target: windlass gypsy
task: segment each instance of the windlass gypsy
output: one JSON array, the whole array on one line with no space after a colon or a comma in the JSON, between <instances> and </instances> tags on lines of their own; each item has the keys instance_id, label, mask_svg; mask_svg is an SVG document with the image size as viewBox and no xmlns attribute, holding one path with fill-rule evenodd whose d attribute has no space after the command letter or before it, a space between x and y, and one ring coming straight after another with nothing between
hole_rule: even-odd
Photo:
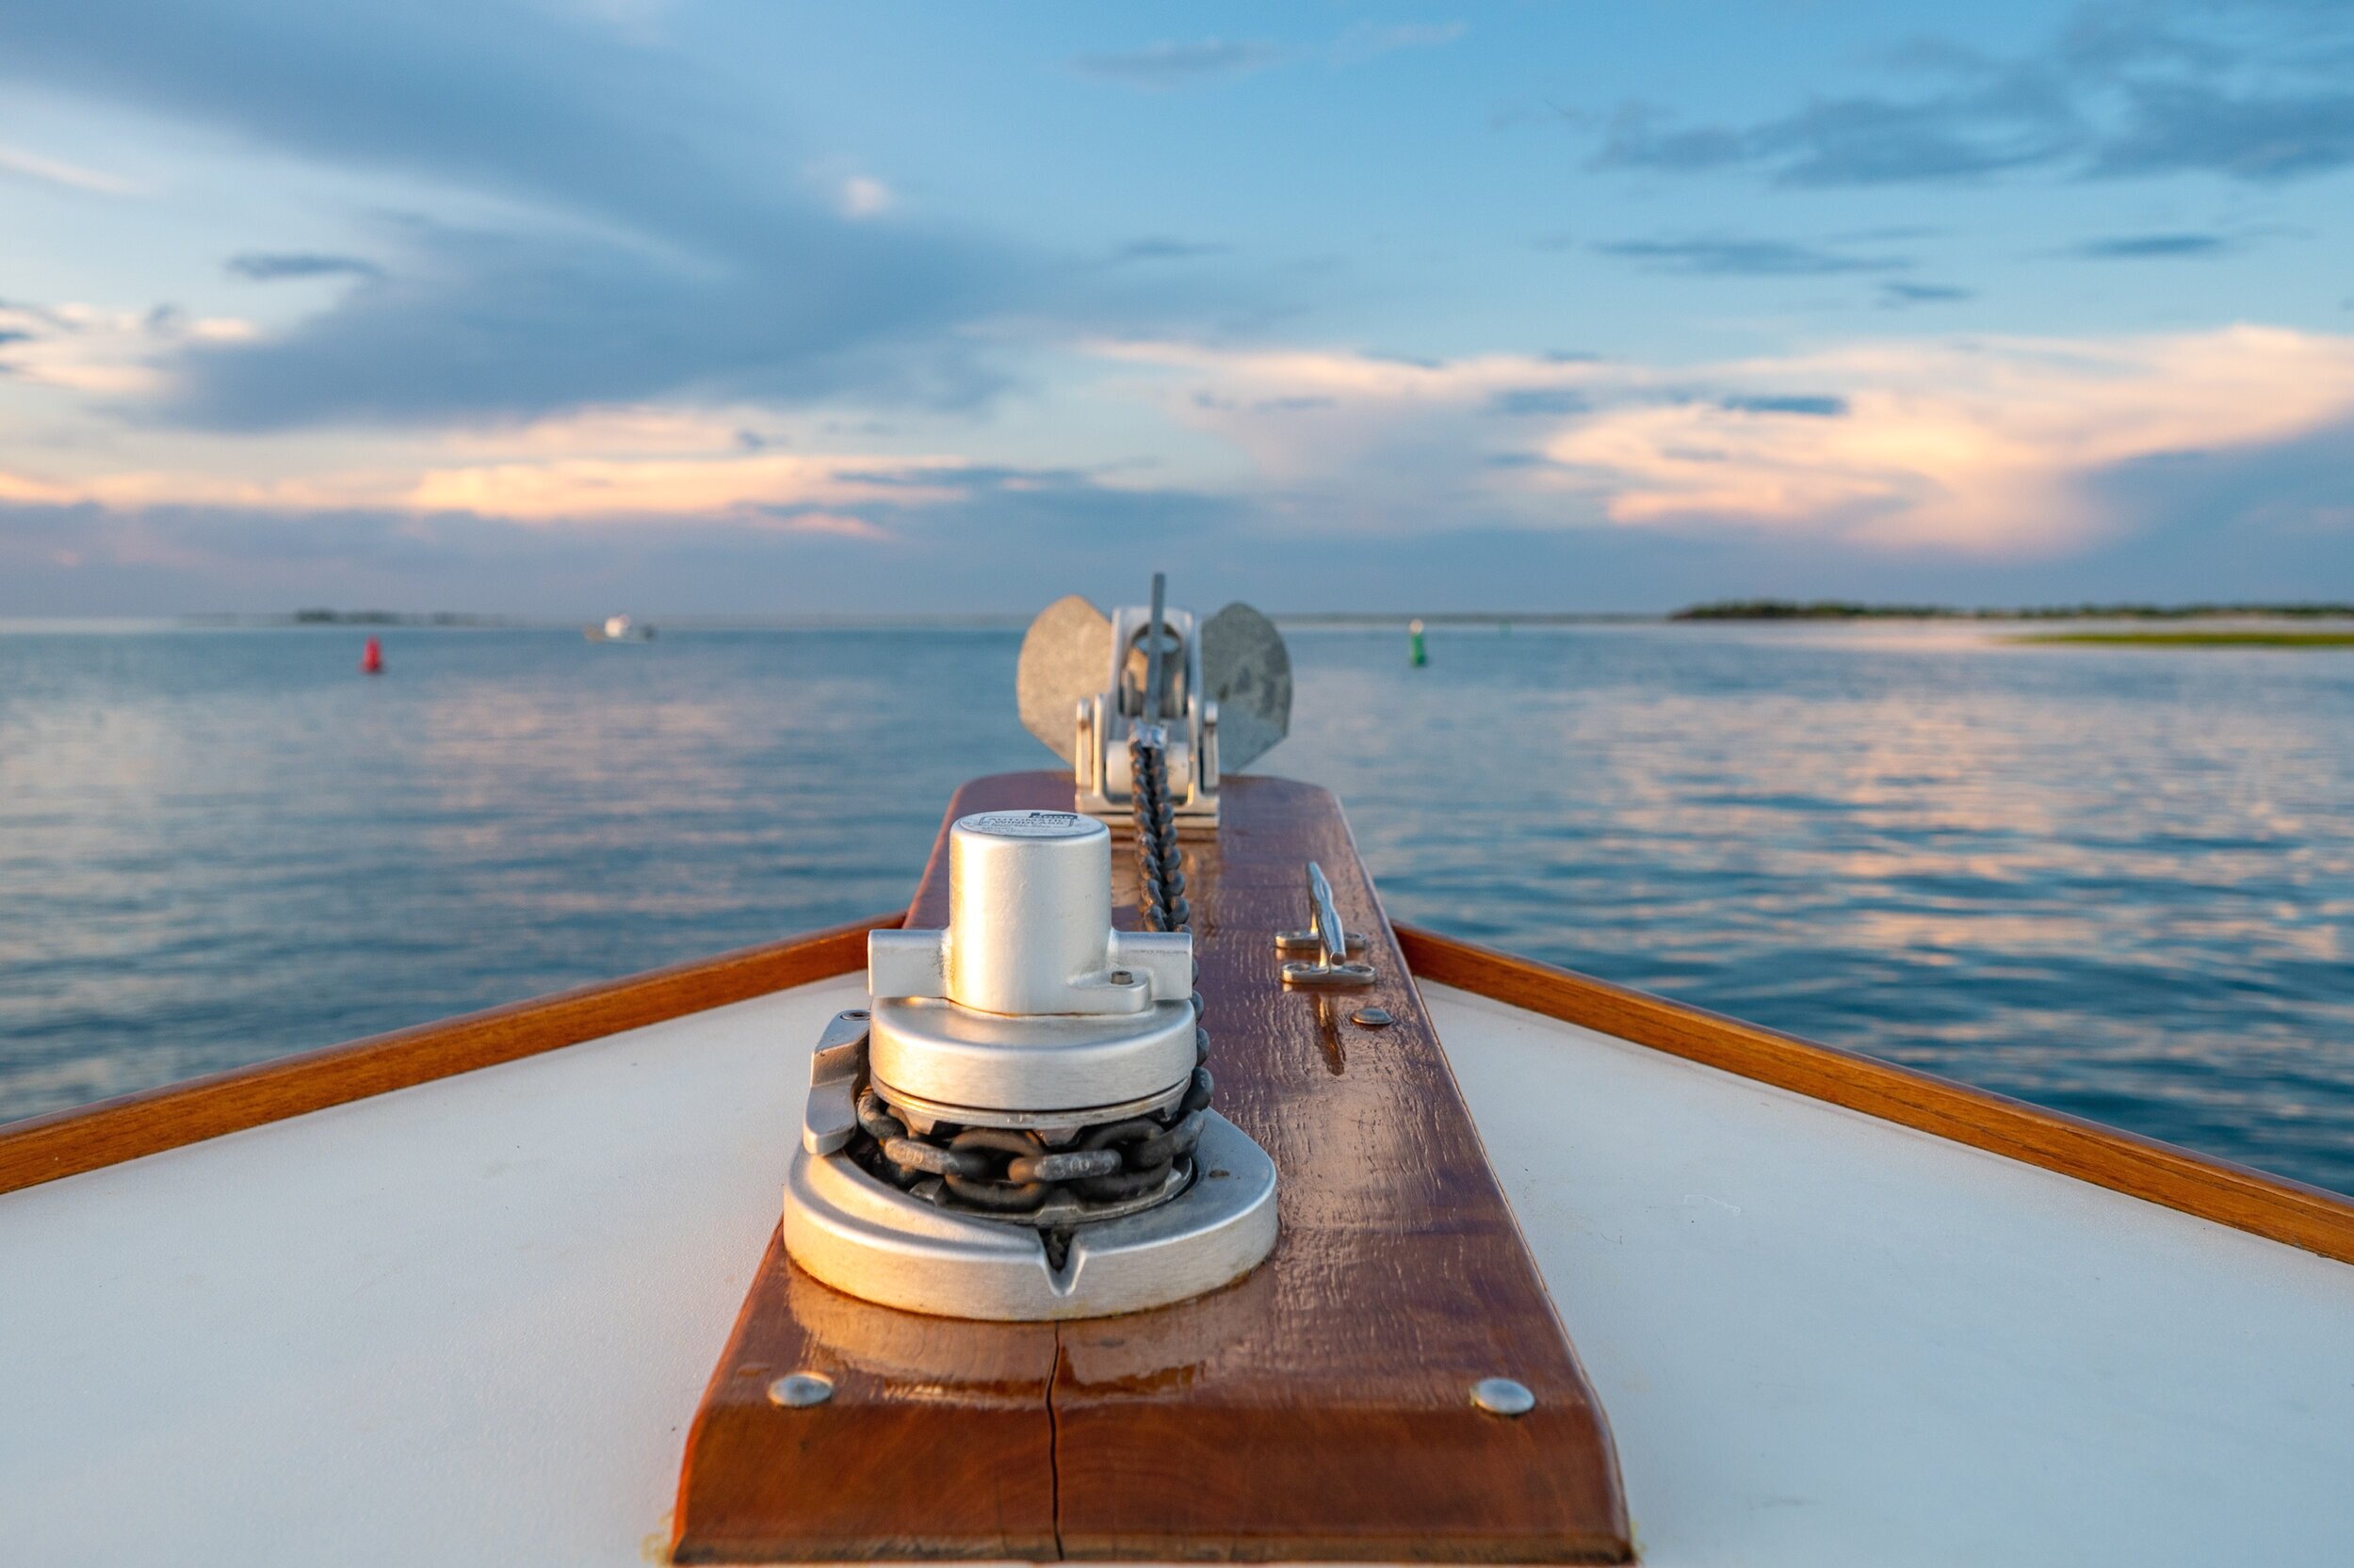
<instances>
[{"instance_id":1,"label":"windlass gypsy","mask_svg":"<svg viewBox=\"0 0 2354 1568\"><path fill-rule=\"evenodd\" d=\"M789 1253L813 1276L847 1293L906 1310L964 1317L1029 1320L1100 1316L1165 1304L1216 1288L1256 1267L1275 1241L1274 1167L1258 1144L1213 1110L1189 931L1118 931L1111 925L1110 830L1079 813L1032 811L968 815L950 830L950 918L947 929L869 933L869 1009L837 1016L816 1056L803 1138L786 1189L783 1235Z\"/></svg>"}]
</instances>

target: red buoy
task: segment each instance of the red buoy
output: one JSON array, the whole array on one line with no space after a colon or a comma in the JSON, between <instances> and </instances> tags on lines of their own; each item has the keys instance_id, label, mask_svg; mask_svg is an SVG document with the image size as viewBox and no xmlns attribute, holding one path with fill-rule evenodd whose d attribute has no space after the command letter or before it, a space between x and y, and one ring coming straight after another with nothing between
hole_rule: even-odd
<instances>
[{"instance_id":1,"label":"red buoy","mask_svg":"<svg viewBox=\"0 0 2354 1568\"><path fill-rule=\"evenodd\" d=\"M381 642L377 638L370 637L366 640L360 667L363 672L373 675L382 673L383 669Z\"/></svg>"}]
</instances>

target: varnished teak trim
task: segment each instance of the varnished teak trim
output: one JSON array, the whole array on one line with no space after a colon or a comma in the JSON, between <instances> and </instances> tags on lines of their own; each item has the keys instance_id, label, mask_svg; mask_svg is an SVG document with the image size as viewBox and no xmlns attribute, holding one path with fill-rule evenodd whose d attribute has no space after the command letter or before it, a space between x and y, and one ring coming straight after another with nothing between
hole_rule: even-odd
<instances>
[{"instance_id":1,"label":"varnished teak trim","mask_svg":"<svg viewBox=\"0 0 2354 1568\"><path fill-rule=\"evenodd\" d=\"M584 1042L864 968L868 931L898 925L904 916L892 912L779 943L764 945L451 1019L279 1059L0 1127L0 1194L363 1098Z\"/></svg>"},{"instance_id":2,"label":"varnished teak trim","mask_svg":"<svg viewBox=\"0 0 2354 1568\"><path fill-rule=\"evenodd\" d=\"M1813 1043L1575 973L1402 924L1393 928L1415 976L2018 1160L2344 1262L2354 1263L2354 1203L2339 1195L1845 1050Z\"/></svg>"}]
</instances>

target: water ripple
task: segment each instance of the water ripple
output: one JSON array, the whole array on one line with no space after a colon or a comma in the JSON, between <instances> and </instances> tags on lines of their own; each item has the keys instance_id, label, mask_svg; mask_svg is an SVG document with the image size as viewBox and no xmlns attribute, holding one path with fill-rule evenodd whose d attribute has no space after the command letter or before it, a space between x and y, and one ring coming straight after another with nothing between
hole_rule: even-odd
<instances>
[{"instance_id":1,"label":"water ripple","mask_svg":"<svg viewBox=\"0 0 2354 1568\"><path fill-rule=\"evenodd\" d=\"M1432 632L1430 668L1407 670L1397 633L1295 631L1300 722L1272 764L1340 792L1394 914L2345 1190L2354 1190L2354 657L2308 653L2014 648L1972 628L1621 626ZM0 1116L18 1116L842 920L904 901L951 787L969 774L1045 762L1013 718L1014 633L950 630L705 633L609 649L561 633L389 631L386 678L356 676L357 636L342 631L130 631L0 634Z\"/></svg>"}]
</instances>

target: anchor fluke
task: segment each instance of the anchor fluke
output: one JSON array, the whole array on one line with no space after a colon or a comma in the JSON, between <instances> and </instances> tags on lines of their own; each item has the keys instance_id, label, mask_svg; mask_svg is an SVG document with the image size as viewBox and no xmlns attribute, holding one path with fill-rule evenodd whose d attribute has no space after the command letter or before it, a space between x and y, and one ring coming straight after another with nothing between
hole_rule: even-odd
<instances>
[{"instance_id":1,"label":"anchor fluke","mask_svg":"<svg viewBox=\"0 0 2354 1568\"><path fill-rule=\"evenodd\" d=\"M1100 816L1125 816L1129 794L1126 749L1138 723L1165 728L1176 816L1188 822L1214 824L1219 773L1253 763L1288 734L1291 696L1291 670L1282 637L1267 617L1246 604L1230 604L1205 622L1176 606L1125 606L1108 614L1080 595L1056 600L1036 617L1024 639L1017 669L1017 703L1025 727L1074 768L1078 810Z\"/></svg>"}]
</instances>

